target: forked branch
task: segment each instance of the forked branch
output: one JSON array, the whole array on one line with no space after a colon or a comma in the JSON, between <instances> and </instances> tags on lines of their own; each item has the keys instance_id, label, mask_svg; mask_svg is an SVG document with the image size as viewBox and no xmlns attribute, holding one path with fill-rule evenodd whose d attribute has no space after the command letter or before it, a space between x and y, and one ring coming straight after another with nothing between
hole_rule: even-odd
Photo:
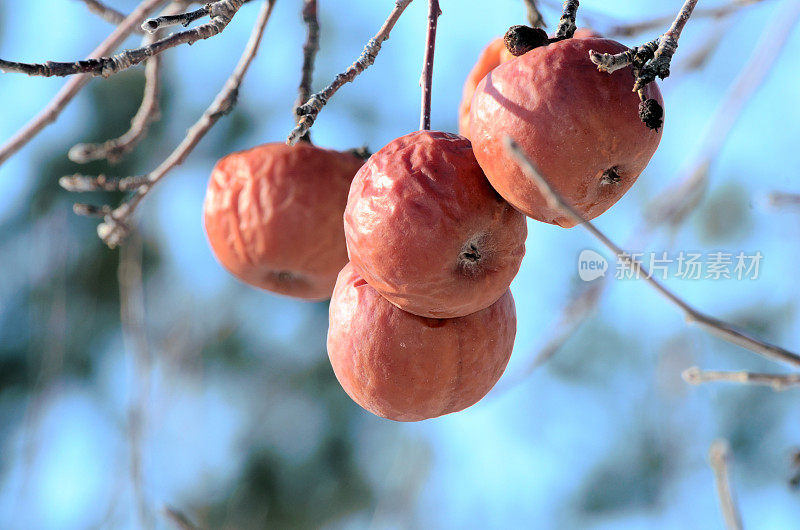
<instances>
[{"instance_id":1,"label":"forked branch","mask_svg":"<svg viewBox=\"0 0 800 530\"><path fill-rule=\"evenodd\" d=\"M220 0L206 5L207 11L211 18L209 22L192 29L174 34L146 46L125 51L113 56L101 57L72 62L21 63L0 59L0 71L25 73L30 76L66 76L80 74L107 77L129 68L155 55L182 44L192 44L197 41L210 38L222 32L227 26L243 4L245 0ZM161 26L156 25L155 29Z\"/></svg>"},{"instance_id":2,"label":"forked branch","mask_svg":"<svg viewBox=\"0 0 800 530\"><path fill-rule=\"evenodd\" d=\"M404 11L413 0L396 0L395 5L389 16L375 36L369 40L358 59L342 73L338 74L334 80L321 91L312 95L305 104L298 106L295 112L301 117L297 126L292 130L287 139L287 144L294 144L307 133L321 110L332 96L345 84L352 81L367 68L374 63L383 43L389 38L391 31Z\"/></svg>"},{"instance_id":3,"label":"forked branch","mask_svg":"<svg viewBox=\"0 0 800 530\"><path fill-rule=\"evenodd\" d=\"M593 50L589 52L590 59L597 65L599 70L610 73L631 64L635 67L636 80L634 84L634 91L642 90L646 85L658 78L664 79L669 76L671 60L678 46L678 42L682 31L697 4L697 0L686 0L667 32L662 35L657 39L637 48L617 54L600 53Z\"/></svg>"},{"instance_id":4,"label":"forked branch","mask_svg":"<svg viewBox=\"0 0 800 530\"><path fill-rule=\"evenodd\" d=\"M67 105L86 85L91 78L91 75L79 75L69 80L41 112L30 121L10 139L0 147L0 165L30 141L49 124L55 121ZM144 0L88 57L100 57L113 51L122 44L127 37L136 30L143 20L168 0Z\"/></svg>"},{"instance_id":5,"label":"forked branch","mask_svg":"<svg viewBox=\"0 0 800 530\"><path fill-rule=\"evenodd\" d=\"M113 210L102 207L94 209L103 213L104 220L98 227L98 234L108 246L113 248L119 245L128 234L133 215L138 205L160 180L173 169L181 164L205 135L221 117L230 112L236 103L239 88L258 50L267 23L274 7L274 0L267 0L262 7L246 47L236 67L221 91L199 119L189 130L187 135L172 153L153 171L141 177L128 177L132 179L141 179L142 183L131 198ZM106 182L131 182L125 179L113 181L105 179ZM84 179L78 178L82 185L91 185ZM69 183L62 178L62 185L69 188ZM74 181L76 177L66 177Z\"/></svg>"}]
</instances>

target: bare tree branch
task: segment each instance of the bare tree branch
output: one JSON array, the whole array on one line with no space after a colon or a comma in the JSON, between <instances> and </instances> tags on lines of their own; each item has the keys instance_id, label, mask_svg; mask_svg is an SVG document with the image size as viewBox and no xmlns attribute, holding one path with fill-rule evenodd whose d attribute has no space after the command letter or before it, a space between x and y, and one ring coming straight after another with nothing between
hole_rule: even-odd
<instances>
[{"instance_id":1,"label":"bare tree branch","mask_svg":"<svg viewBox=\"0 0 800 530\"><path fill-rule=\"evenodd\" d=\"M137 145L139 141L146 136L150 123L160 119L160 107L159 103L161 58L157 55L152 57L145 62L145 88L141 104L131 121L131 127L121 136L102 143L83 143L73 146L68 153L68 158L77 163L87 163L94 160L107 159L113 163L120 160ZM146 35L143 39L143 45L150 45L157 37L153 35Z\"/></svg>"},{"instance_id":2,"label":"bare tree branch","mask_svg":"<svg viewBox=\"0 0 800 530\"><path fill-rule=\"evenodd\" d=\"M138 144L147 134L151 123L157 121L160 117L159 97L161 82L160 78L161 62L161 55L156 55L145 61L145 87L142 101L139 108L131 121L131 128L121 136L98 144L77 144L67 153L71 161L78 163L85 163L96 160L107 159L112 163L118 162ZM165 10L167 14L183 11L191 0L174 0ZM143 38L143 46L150 44L158 39L159 32L148 34Z\"/></svg>"},{"instance_id":3,"label":"bare tree branch","mask_svg":"<svg viewBox=\"0 0 800 530\"><path fill-rule=\"evenodd\" d=\"M717 440L711 446L709 452L709 462L714 473L717 492L726 527L729 530L742 530L742 525L741 518L734 497L729 475L729 468L731 456L728 442L724 440Z\"/></svg>"},{"instance_id":4,"label":"bare tree branch","mask_svg":"<svg viewBox=\"0 0 800 530\"><path fill-rule=\"evenodd\" d=\"M145 20L141 25L141 29L150 33L154 33L162 28L171 26L180 25L186 27L196 20L212 14L213 3L208 3L196 10L189 12L173 14L167 14L157 17Z\"/></svg>"},{"instance_id":5,"label":"bare tree branch","mask_svg":"<svg viewBox=\"0 0 800 530\"><path fill-rule=\"evenodd\" d=\"M701 313L671 291L648 272L641 262L619 247L589 221L585 220L571 204L567 203L538 171L519 145L507 136L503 139L507 150L519 163L526 175L535 181L539 190L545 197L549 206L565 213L577 224L581 224L620 259L664 297L682 311L688 323L693 323L729 342L736 344L767 358L800 367L800 356L792 352L752 337L728 323Z\"/></svg>"},{"instance_id":6,"label":"bare tree branch","mask_svg":"<svg viewBox=\"0 0 800 530\"><path fill-rule=\"evenodd\" d=\"M109 178L105 175L91 176L76 174L71 176L64 176L59 179L59 185L67 191L76 192L105 191L132 191L147 183L146 177L138 176L119 178Z\"/></svg>"},{"instance_id":7,"label":"bare tree branch","mask_svg":"<svg viewBox=\"0 0 800 530\"><path fill-rule=\"evenodd\" d=\"M0 148L0 165L30 141L49 124L55 121L67 105L91 79L91 75L80 75L69 80L41 112L29 122ZM105 55L114 50L132 33L145 18L168 0L144 0L88 57L99 57Z\"/></svg>"},{"instance_id":8,"label":"bare tree branch","mask_svg":"<svg viewBox=\"0 0 800 530\"><path fill-rule=\"evenodd\" d=\"M182 44L192 44L197 41L210 38L222 32L227 26L243 4L245 0L219 0L208 5L208 12L211 18L209 22L192 29L174 34L143 47L124 51L113 56L93 58L74 62L57 62L49 61L41 64L16 62L0 59L0 72L15 72L24 73L30 76L66 76L80 74L107 77L129 68L155 55Z\"/></svg>"},{"instance_id":9,"label":"bare tree branch","mask_svg":"<svg viewBox=\"0 0 800 530\"><path fill-rule=\"evenodd\" d=\"M167 173L182 163L205 135L221 117L230 112L236 102L240 85L258 50L267 23L274 7L275 0L266 0L257 19L246 47L236 67L221 91L199 119L188 131L187 135L174 151L155 169L143 177L145 183L141 185L130 199L105 215L104 220L98 227L98 234L109 247L113 248L119 245L129 232L132 215L140 202Z\"/></svg>"},{"instance_id":10,"label":"bare tree branch","mask_svg":"<svg viewBox=\"0 0 800 530\"><path fill-rule=\"evenodd\" d=\"M395 0L395 5L389 16L378 32L367 44L359 57L345 72L338 74L331 84L321 91L312 95L307 102L297 108L296 112L301 118L297 126L292 130L287 139L287 144L294 144L307 133L321 110L330 98L345 84L354 80L360 73L373 64L381 48L383 42L389 38L391 31L399 18L412 0Z\"/></svg>"},{"instance_id":11,"label":"bare tree branch","mask_svg":"<svg viewBox=\"0 0 800 530\"><path fill-rule=\"evenodd\" d=\"M422 95L420 125L420 130L430 130L431 126L431 119L430 117L431 111L433 68L438 18L442 13L438 0L429 0L428 19L428 27L427 31L425 52L420 84L422 88Z\"/></svg>"},{"instance_id":12,"label":"bare tree branch","mask_svg":"<svg viewBox=\"0 0 800 530\"><path fill-rule=\"evenodd\" d=\"M691 367L683 372L682 376L685 381L690 384L697 385L705 383L723 381L744 384L769 386L776 391L783 391L793 386L800 385L800 374L773 374L755 373L740 371L734 372L703 370L697 367Z\"/></svg>"},{"instance_id":13,"label":"bare tree branch","mask_svg":"<svg viewBox=\"0 0 800 530\"><path fill-rule=\"evenodd\" d=\"M598 53L593 50L589 52L590 59L596 64L601 71L612 72L631 64L635 66L643 65L637 68L634 90L639 91L658 77L663 79L669 76L671 60L678 46L678 41L685 25L694 10L697 0L686 0L667 32L660 36L656 41L652 41L638 48L634 48L635 52L631 50L617 54Z\"/></svg>"}]
</instances>

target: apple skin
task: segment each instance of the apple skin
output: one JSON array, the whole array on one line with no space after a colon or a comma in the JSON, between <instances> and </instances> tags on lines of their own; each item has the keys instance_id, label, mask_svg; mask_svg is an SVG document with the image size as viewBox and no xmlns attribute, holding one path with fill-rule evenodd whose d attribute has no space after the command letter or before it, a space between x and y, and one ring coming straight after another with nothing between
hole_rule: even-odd
<instances>
[{"instance_id":1,"label":"apple skin","mask_svg":"<svg viewBox=\"0 0 800 530\"><path fill-rule=\"evenodd\" d=\"M388 302L347 264L339 275L329 309L328 353L335 375L348 395L363 408L379 416L396 421L418 421L462 410L476 403L487 394L503 374L512 352L516 329L515 303L509 290L489 307L467 316L449 319L435 319L417 316L401 310Z\"/></svg>"},{"instance_id":2,"label":"apple skin","mask_svg":"<svg viewBox=\"0 0 800 530\"><path fill-rule=\"evenodd\" d=\"M342 217L351 180L364 161L350 154L316 147L304 141L292 146L276 142L230 154L219 160L211 174L204 205L204 223L209 242L216 258L229 272L246 283L275 293L311 300L322 300L330 297L338 273L348 260L343 231Z\"/></svg>"},{"instance_id":3,"label":"apple skin","mask_svg":"<svg viewBox=\"0 0 800 530\"><path fill-rule=\"evenodd\" d=\"M564 227L574 226L574 221L560 211L550 208L534 182L507 153L501 140L507 134L520 145L548 182L588 220L603 213L624 195L647 165L659 144L662 132L649 129L638 116L639 97L632 91L633 79L630 66L612 73L600 72L588 57L590 49L605 53L618 53L628 49L621 44L608 39L587 38L565 40L534 49L497 67L479 83L473 98L470 117L470 132L476 157L493 186L507 201L532 218ZM645 97L654 99L664 106L657 84L651 82L644 90ZM612 168L620 178L611 182L603 176Z\"/></svg>"},{"instance_id":4,"label":"apple skin","mask_svg":"<svg viewBox=\"0 0 800 530\"><path fill-rule=\"evenodd\" d=\"M488 73L501 64L515 58L506 48L503 37L497 37L489 43L481 53L476 63L468 75L463 88L462 98L459 108L459 134L469 138L469 116L472 98L478 84ZM588 28L578 28L572 37L578 39L600 37L600 34Z\"/></svg>"},{"instance_id":5,"label":"apple skin","mask_svg":"<svg viewBox=\"0 0 800 530\"><path fill-rule=\"evenodd\" d=\"M395 139L373 155L359 171L353 181L344 215L345 234L350 260L358 273L383 296L403 310L425 317L448 318L466 315L488 307L505 293L518 270L524 254L527 229L525 217L500 197L490 185L476 161L469 140L455 134L427 131L419 131Z\"/></svg>"},{"instance_id":6,"label":"apple skin","mask_svg":"<svg viewBox=\"0 0 800 530\"><path fill-rule=\"evenodd\" d=\"M471 106L472 97L478 84L488 73L501 64L515 57L506 49L504 41L502 37L498 37L491 41L484 49L479 56L477 61L468 75L463 88L462 99L459 108L459 134L469 137L469 117Z\"/></svg>"}]
</instances>

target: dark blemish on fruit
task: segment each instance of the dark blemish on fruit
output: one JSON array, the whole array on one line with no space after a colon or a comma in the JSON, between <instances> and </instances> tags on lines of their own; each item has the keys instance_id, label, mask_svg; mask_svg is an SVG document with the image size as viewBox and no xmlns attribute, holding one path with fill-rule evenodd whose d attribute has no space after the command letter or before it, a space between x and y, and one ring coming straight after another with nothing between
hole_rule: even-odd
<instances>
[{"instance_id":1,"label":"dark blemish on fruit","mask_svg":"<svg viewBox=\"0 0 800 530\"><path fill-rule=\"evenodd\" d=\"M469 243L466 248L462 251L461 256L462 260L471 262L476 263L481 260L481 254L477 246L473 243Z\"/></svg>"},{"instance_id":2,"label":"dark blemish on fruit","mask_svg":"<svg viewBox=\"0 0 800 530\"><path fill-rule=\"evenodd\" d=\"M603 184L618 184L621 180L621 176L618 172L618 168L615 166L608 169L604 172L601 180Z\"/></svg>"}]
</instances>

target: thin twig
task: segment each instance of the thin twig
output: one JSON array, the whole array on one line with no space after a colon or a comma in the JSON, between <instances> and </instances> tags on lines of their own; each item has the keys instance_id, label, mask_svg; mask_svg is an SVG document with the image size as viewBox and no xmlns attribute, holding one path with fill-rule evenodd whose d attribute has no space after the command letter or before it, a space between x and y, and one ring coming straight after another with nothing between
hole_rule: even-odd
<instances>
[{"instance_id":1,"label":"thin twig","mask_svg":"<svg viewBox=\"0 0 800 530\"><path fill-rule=\"evenodd\" d=\"M296 112L301 118L297 126L292 130L287 139L287 144L294 144L307 133L321 110L332 96L345 84L351 81L368 67L373 64L381 48L383 42L389 38L391 31L402 14L412 0L395 0L395 5L386 21L375 36L369 40L358 59L342 73L338 74L332 82L321 91L312 95L307 102L297 108Z\"/></svg>"},{"instance_id":2,"label":"thin twig","mask_svg":"<svg viewBox=\"0 0 800 530\"><path fill-rule=\"evenodd\" d=\"M431 124L432 79L438 17L442 14L438 0L429 0L428 19L428 23L425 52L420 84L422 91L421 111L420 122L420 130L430 130Z\"/></svg>"},{"instance_id":3,"label":"thin twig","mask_svg":"<svg viewBox=\"0 0 800 530\"><path fill-rule=\"evenodd\" d=\"M538 171L519 145L509 137L504 137L504 143L507 150L521 166L526 175L535 181L539 190L544 196L550 208L562 211L577 224L581 224L615 254L621 260L635 272L639 278L643 278L663 296L682 311L688 323L695 324L727 341L745 348L753 352L773 360L787 363L800 368L800 356L792 352L752 337L728 323L701 313L671 291L648 272L644 265L637 259L619 247L589 221L583 218L577 210L555 191L549 183Z\"/></svg>"},{"instance_id":4,"label":"thin twig","mask_svg":"<svg viewBox=\"0 0 800 530\"><path fill-rule=\"evenodd\" d=\"M109 178L103 174L95 176L91 176L76 174L74 175L61 177L58 184L67 191L76 192L105 191L132 191L147 183L147 176L135 176L120 178Z\"/></svg>"},{"instance_id":5,"label":"thin twig","mask_svg":"<svg viewBox=\"0 0 800 530\"><path fill-rule=\"evenodd\" d=\"M102 143L83 143L73 146L68 153L68 158L77 163L87 163L94 160L107 159L113 163L118 161L135 147L146 135L150 124L160 118L160 109L159 102L161 58L158 54L145 61L145 88L141 104L131 121L131 127L121 136ZM143 47L152 44L158 37L158 33L146 34L142 41ZM186 2L174 2L171 6L177 9L177 5L184 5Z\"/></svg>"},{"instance_id":6,"label":"thin twig","mask_svg":"<svg viewBox=\"0 0 800 530\"><path fill-rule=\"evenodd\" d=\"M769 386L776 391L781 391L796 385L800 385L800 374L774 374L756 373L740 371L733 372L727 371L720 371L702 370L698 367L692 367L682 372L682 377L684 381L690 384L697 385L710 382L722 381L754 385Z\"/></svg>"},{"instance_id":7,"label":"thin twig","mask_svg":"<svg viewBox=\"0 0 800 530\"><path fill-rule=\"evenodd\" d=\"M572 37L577 28L576 23L576 17L579 4L579 0L565 0L562 9L562 15L556 30L555 39L564 39Z\"/></svg>"},{"instance_id":8,"label":"thin twig","mask_svg":"<svg viewBox=\"0 0 800 530\"><path fill-rule=\"evenodd\" d=\"M139 187L133 196L105 216L104 221L98 227L98 234L109 247L116 247L127 236L133 213L140 202L167 173L182 163L205 135L221 117L230 112L235 105L240 85L258 50L267 23L274 7L275 0L267 0L262 7L245 49L236 67L220 92L198 121L188 130L187 135L174 151L155 169L146 176L146 183Z\"/></svg>"},{"instance_id":9,"label":"thin twig","mask_svg":"<svg viewBox=\"0 0 800 530\"><path fill-rule=\"evenodd\" d=\"M96 160L107 159L112 163L116 163L128 153L147 135L150 124L160 119L160 112L159 97L161 84L160 73L162 63L160 55L156 55L145 61L145 88L141 104L131 121L131 127L122 136L97 144L84 143L75 145L68 153L69 159L77 163L85 163ZM190 0L175 0L165 10L165 14L179 12L185 9ZM142 41L145 46L154 42L159 38L159 32L146 34Z\"/></svg>"},{"instance_id":10,"label":"thin twig","mask_svg":"<svg viewBox=\"0 0 800 530\"><path fill-rule=\"evenodd\" d=\"M245 0L219 0L209 5L210 21L193 29L176 33L143 47L127 50L113 56L101 57L72 62L21 63L0 59L0 72L15 72L24 73L30 76L66 76L78 74L107 77L127 69L155 55L182 44L192 44L197 41L210 38L222 32L227 26L243 4Z\"/></svg>"},{"instance_id":11,"label":"thin twig","mask_svg":"<svg viewBox=\"0 0 800 530\"><path fill-rule=\"evenodd\" d=\"M537 4L537 0L523 0L525 4L527 11L527 18L531 27L547 27L546 23L539 9Z\"/></svg>"},{"instance_id":12,"label":"thin twig","mask_svg":"<svg viewBox=\"0 0 800 530\"><path fill-rule=\"evenodd\" d=\"M67 105L91 79L91 75L80 75L69 80L41 112L30 121L0 148L0 165L30 141L49 124L55 121ZM130 34L136 30L141 22L145 18L168 0L144 0L88 57L95 58L108 54L119 47Z\"/></svg>"},{"instance_id":13,"label":"thin twig","mask_svg":"<svg viewBox=\"0 0 800 530\"><path fill-rule=\"evenodd\" d=\"M120 25L126 18L124 14L111 7L106 5L102 2L95 0L82 0L89 10L99 16L100 18L113 25ZM137 28L136 32L141 32L141 30Z\"/></svg>"},{"instance_id":14,"label":"thin twig","mask_svg":"<svg viewBox=\"0 0 800 530\"><path fill-rule=\"evenodd\" d=\"M725 524L728 530L742 530L742 523L740 514L735 501L729 475L730 459L731 461L730 448L728 442L724 440L717 440L711 446L709 452L709 462L715 477L716 488Z\"/></svg>"},{"instance_id":15,"label":"thin twig","mask_svg":"<svg viewBox=\"0 0 800 530\"><path fill-rule=\"evenodd\" d=\"M150 33L155 33L161 28L179 25L186 27L194 21L209 15L212 13L213 4L209 3L194 11L174 14L167 14L157 17L145 20L141 25L141 29Z\"/></svg>"},{"instance_id":16,"label":"thin twig","mask_svg":"<svg viewBox=\"0 0 800 530\"><path fill-rule=\"evenodd\" d=\"M295 110L308 100L311 94L311 89L315 60L319 47L320 28L318 19L317 6L317 0L304 0L302 15L303 20L307 27L307 37L303 47L303 61L301 79L298 90L298 98L296 102L294 111L295 119L295 124L298 125L302 119L300 114ZM310 136L308 130L301 139L310 142Z\"/></svg>"}]
</instances>

